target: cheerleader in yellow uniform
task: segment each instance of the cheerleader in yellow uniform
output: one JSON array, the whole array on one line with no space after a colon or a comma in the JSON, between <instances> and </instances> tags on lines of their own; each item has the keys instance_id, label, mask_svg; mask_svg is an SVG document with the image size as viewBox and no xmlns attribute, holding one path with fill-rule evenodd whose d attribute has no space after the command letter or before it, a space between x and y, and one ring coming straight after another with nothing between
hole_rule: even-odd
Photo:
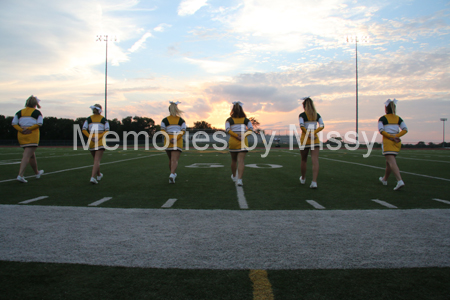
<instances>
[{"instance_id":1,"label":"cheerleader in yellow uniform","mask_svg":"<svg viewBox=\"0 0 450 300\"><path fill-rule=\"evenodd\" d=\"M301 137L301 175L300 179L301 184L305 184L306 180L307 162L308 154L311 148L312 168L313 177L310 188L317 189L317 179L319 171L319 152L320 142L317 133L324 129L324 124L320 114L318 114L311 98L309 97L305 97L303 103L304 112L299 115L299 119L300 127L302 132ZM311 135L313 135L313 139L311 139Z\"/></svg>"},{"instance_id":2,"label":"cheerleader in yellow uniform","mask_svg":"<svg viewBox=\"0 0 450 300\"><path fill-rule=\"evenodd\" d=\"M248 141L247 136L254 130L251 121L247 118L242 106L244 105L239 101L237 102L233 102L233 106L230 115L231 117L226 120L225 127L226 132L230 134L229 143L229 149L232 161L231 164L231 168L232 172L231 179L236 182L238 186L243 186L242 178L243 176L245 165L244 161L248 150Z\"/></svg>"},{"instance_id":3,"label":"cheerleader in yellow uniform","mask_svg":"<svg viewBox=\"0 0 450 300\"><path fill-rule=\"evenodd\" d=\"M13 127L18 131L18 139L20 146L24 148L24 152L20 166L19 173L17 180L26 184L27 181L24 177L25 169L29 163L36 175L38 180L44 172L43 170L38 170L37 162L35 152L38 146L40 138L40 134L39 127L43 125L43 118L41 112L35 107L41 108L39 102L41 101L36 97L32 95L26 101L25 108L16 113L12 122Z\"/></svg>"},{"instance_id":4,"label":"cheerleader in yellow uniform","mask_svg":"<svg viewBox=\"0 0 450 300\"><path fill-rule=\"evenodd\" d=\"M394 190L397 190L405 186L400 174L400 171L396 162L396 156L399 152L401 148L401 137L407 133L407 128L404 122L396 113L396 105L398 100L394 99L394 100L389 99L384 103L386 114L379 119L378 124L379 133L383 135L382 152L386 160L386 168L384 177L380 177L379 180L383 185L387 185L388 178L392 171L397 180L397 184Z\"/></svg>"},{"instance_id":5,"label":"cheerleader in yellow uniform","mask_svg":"<svg viewBox=\"0 0 450 300\"><path fill-rule=\"evenodd\" d=\"M169 140L164 140L165 145L168 143L166 150L169 160L169 168L170 170L169 183L174 184L177 176L176 172L179 158L182 152L183 144L183 140L182 138L186 131L186 124L184 120L181 116L184 113L177 106L182 102L174 102L170 101L169 109L170 115L162 120L161 125L161 131L166 132L168 135Z\"/></svg>"},{"instance_id":6,"label":"cheerleader in yellow uniform","mask_svg":"<svg viewBox=\"0 0 450 300\"><path fill-rule=\"evenodd\" d=\"M89 134L93 132L93 136L90 142L89 146L89 150L94 159L94 163L91 175L90 182L96 184L103 178L103 174L100 171L100 164L103 154L105 150L103 137L110 129L108 121L101 115L102 111L102 107L99 103L89 107L92 109L93 114L84 122L82 130L83 134L89 138Z\"/></svg>"}]
</instances>

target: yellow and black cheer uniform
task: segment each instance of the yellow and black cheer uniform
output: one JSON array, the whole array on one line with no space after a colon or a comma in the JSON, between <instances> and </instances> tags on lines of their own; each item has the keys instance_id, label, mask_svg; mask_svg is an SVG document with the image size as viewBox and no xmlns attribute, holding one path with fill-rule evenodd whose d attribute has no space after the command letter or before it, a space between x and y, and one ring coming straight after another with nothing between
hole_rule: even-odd
<instances>
[{"instance_id":1,"label":"yellow and black cheer uniform","mask_svg":"<svg viewBox=\"0 0 450 300\"><path fill-rule=\"evenodd\" d=\"M161 131L166 132L169 137L169 146L165 149L171 151L176 150L182 152L183 144L183 140L182 138L186 131L186 124L183 118L176 116L168 116L162 120L161 125ZM177 140L176 144L172 143L172 141L175 137ZM166 145L166 137L163 144Z\"/></svg>"},{"instance_id":2,"label":"yellow and black cheer uniform","mask_svg":"<svg viewBox=\"0 0 450 300\"><path fill-rule=\"evenodd\" d=\"M398 116L394 114L386 114L380 118L378 122L378 126L379 132L383 135L382 152L383 155L397 155L401 148L401 142L396 143L389 138L401 137L407 133L407 129L406 125L402 119ZM400 133L399 127L402 131Z\"/></svg>"},{"instance_id":3,"label":"yellow and black cheer uniform","mask_svg":"<svg viewBox=\"0 0 450 300\"><path fill-rule=\"evenodd\" d=\"M249 132L253 131L253 127L251 121L245 117L239 118L233 118L231 117L226 120L225 127L226 132L230 134L229 143L229 152L248 152L248 140L247 136ZM240 136L246 138L242 141L237 139L238 135L242 135Z\"/></svg>"},{"instance_id":4,"label":"yellow and black cheer uniform","mask_svg":"<svg viewBox=\"0 0 450 300\"><path fill-rule=\"evenodd\" d=\"M12 122L13 127L18 131L18 140L21 147L37 147L39 143L40 138L40 134L39 127L43 125L43 119L42 115L40 111L34 108L27 107L17 112ZM21 134L26 129L31 130L31 134Z\"/></svg>"},{"instance_id":5,"label":"yellow and black cheer uniform","mask_svg":"<svg viewBox=\"0 0 450 300\"><path fill-rule=\"evenodd\" d=\"M89 151L94 151L102 149L105 149L103 136L110 130L109 123L102 115L98 115L94 114L87 118L83 125L82 131L85 136L89 138L90 133L93 132L93 137L96 137L96 142L91 141L89 145Z\"/></svg>"},{"instance_id":6,"label":"yellow and black cheer uniform","mask_svg":"<svg viewBox=\"0 0 450 300\"><path fill-rule=\"evenodd\" d=\"M301 147L310 147L313 145L318 146L320 145L320 141L318 137L317 133L324 129L324 124L320 114L317 113L317 117L316 120L310 120L305 112L304 112L299 115L300 130L302 130L301 139ZM314 140L311 139L311 132L314 136ZM319 124L319 127L316 125Z\"/></svg>"}]
</instances>

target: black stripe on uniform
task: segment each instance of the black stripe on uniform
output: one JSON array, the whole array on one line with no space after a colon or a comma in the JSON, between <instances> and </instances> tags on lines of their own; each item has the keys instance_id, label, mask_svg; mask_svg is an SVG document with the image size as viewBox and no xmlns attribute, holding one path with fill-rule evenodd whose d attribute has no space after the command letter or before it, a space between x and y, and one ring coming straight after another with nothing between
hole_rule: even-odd
<instances>
[{"instance_id":1,"label":"black stripe on uniform","mask_svg":"<svg viewBox=\"0 0 450 300\"><path fill-rule=\"evenodd\" d=\"M231 118L229 118L225 121L229 122L230 125L234 125L235 124L234 119L230 117Z\"/></svg>"},{"instance_id":2,"label":"black stripe on uniform","mask_svg":"<svg viewBox=\"0 0 450 300\"><path fill-rule=\"evenodd\" d=\"M42 115L40 111L35 109L32 113L31 116L32 117L35 119L39 119L37 118Z\"/></svg>"}]
</instances>

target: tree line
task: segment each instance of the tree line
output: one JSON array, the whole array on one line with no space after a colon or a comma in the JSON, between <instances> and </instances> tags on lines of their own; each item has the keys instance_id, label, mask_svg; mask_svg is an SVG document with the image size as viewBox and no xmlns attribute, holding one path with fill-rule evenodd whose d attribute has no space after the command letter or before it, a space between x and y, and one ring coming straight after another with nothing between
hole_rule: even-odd
<instances>
[{"instance_id":1,"label":"tree line","mask_svg":"<svg viewBox=\"0 0 450 300\"><path fill-rule=\"evenodd\" d=\"M74 119L50 117L44 117L43 125L40 129L40 138L43 140L73 140L73 135L74 125L78 124L81 129L87 118L85 117ZM136 117L127 116L121 120L117 119L109 120L110 130L116 132L121 137L123 136L123 132L147 132L151 137L161 129L160 125L155 123L155 122L152 118L135 116ZM8 116L0 115L0 139L5 140L12 140L17 138L17 130L11 125L14 117ZM196 121L190 129L194 131L199 130L207 130L213 132L223 130L214 127L209 123L205 121ZM249 118L255 129L261 124L253 117Z\"/></svg>"},{"instance_id":2,"label":"tree line","mask_svg":"<svg viewBox=\"0 0 450 300\"><path fill-rule=\"evenodd\" d=\"M71 119L51 117L44 117L43 125L40 129L40 136L42 140L73 140L73 135L74 125L78 124L81 129L87 118L86 117L74 119L76 120ZM152 137L156 132L160 130L160 125L156 125L155 122L152 118L135 116L135 117L128 116L120 120L116 118L108 121L110 126L110 130L116 132L121 137L123 136L123 132L128 132L132 131L137 132L145 131ZM6 140L17 139L17 131L11 124L14 117L8 116L0 115L0 139Z\"/></svg>"}]
</instances>

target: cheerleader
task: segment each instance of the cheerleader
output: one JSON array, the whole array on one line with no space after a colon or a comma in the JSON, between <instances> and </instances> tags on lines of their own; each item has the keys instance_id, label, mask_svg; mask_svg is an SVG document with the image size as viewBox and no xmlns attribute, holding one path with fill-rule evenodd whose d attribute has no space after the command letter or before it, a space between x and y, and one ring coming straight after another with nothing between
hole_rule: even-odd
<instances>
[{"instance_id":1,"label":"cheerleader","mask_svg":"<svg viewBox=\"0 0 450 300\"><path fill-rule=\"evenodd\" d=\"M174 102L170 101L169 109L170 115L162 120L161 125L161 130L167 134L169 140L167 142L167 137L165 137L164 144L168 143L166 150L169 160L169 168L170 172L169 181L170 184L174 184L177 176L176 172L179 158L182 152L183 144L183 140L182 138L186 131L186 124L184 120L181 116L184 113L177 106L182 102Z\"/></svg>"},{"instance_id":2,"label":"cheerleader","mask_svg":"<svg viewBox=\"0 0 450 300\"><path fill-rule=\"evenodd\" d=\"M91 175L90 182L93 184L97 184L103 178L103 174L100 171L100 164L103 154L105 150L103 137L108 130L110 129L108 121L101 115L102 111L102 107L99 103L89 107L92 109L93 115L87 118L83 125L82 131L85 136L89 138L89 134L93 132L93 136L90 142L89 146L89 150L94 159L94 163Z\"/></svg>"},{"instance_id":3,"label":"cheerleader","mask_svg":"<svg viewBox=\"0 0 450 300\"><path fill-rule=\"evenodd\" d=\"M383 135L382 152L386 160L386 168L384 177L380 177L379 180L383 185L387 185L388 178L392 171L397 180L397 184L394 190L397 190L405 186L405 184L402 179L396 161L396 156L399 152L401 148L401 137L407 133L407 128L402 118L396 115L396 105L399 100L393 99L395 100L388 99L384 104L386 114L379 119L378 124L379 133Z\"/></svg>"},{"instance_id":4,"label":"cheerleader","mask_svg":"<svg viewBox=\"0 0 450 300\"><path fill-rule=\"evenodd\" d=\"M38 146L40 138L40 134L39 127L43 125L43 118L41 112L35 107L41 108L39 99L32 95L26 101L25 108L16 113L12 122L13 127L18 131L18 140L20 145L24 150L17 180L23 183L27 183L27 181L24 177L25 169L29 163L32 168L38 180L44 172L43 170L38 170L37 162L35 152Z\"/></svg>"},{"instance_id":5,"label":"cheerleader","mask_svg":"<svg viewBox=\"0 0 450 300\"><path fill-rule=\"evenodd\" d=\"M324 124L320 114L318 114L313 103L313 100L309 97L305 97L303 103L304 112L299 115L299 119L300 127L302 132L301 137L301 176L299 179L301 184L305 184L306 180L307 162L308 154L311 148L312 168L313 177L310 188L315 189L317 188L317 179L319 171L319 159L318 161L320 142L317 133L324 129ZM313 133L313 139L310 138Z\"/></svg>"},{"instance_id":6,"label":"cheerleader","mask_svg":"<svg viewBox=\"0 0 450 300\"><path fill-rule=\"evenodd\" d=\"M251 121L247 118L242 106L244 105L239 101L237 102L233 102L233 106L230 115L231 117L226 120L225 127L226 132L230 134L229 143L229 149L232 161L231 164L231 168L232 172L231 179L236 182L238 186L243 186L242 178L243 176L245 165L244 163L245 157L248 151L248 141L247 136L254 130Z\"/></svg>"}]
</instances>

